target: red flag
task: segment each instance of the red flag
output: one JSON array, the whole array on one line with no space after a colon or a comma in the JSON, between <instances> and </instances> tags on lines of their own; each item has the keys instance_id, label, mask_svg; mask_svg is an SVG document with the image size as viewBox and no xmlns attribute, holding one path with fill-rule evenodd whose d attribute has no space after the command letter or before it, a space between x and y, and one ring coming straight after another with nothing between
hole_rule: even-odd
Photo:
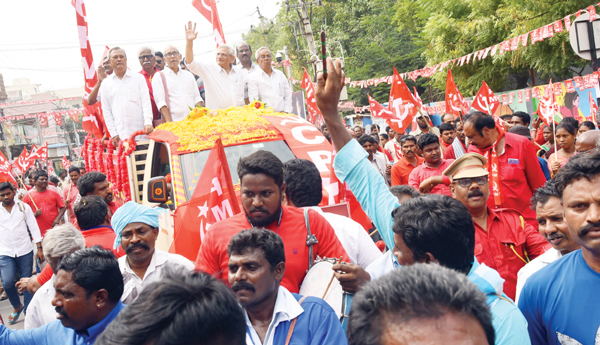
<instances>
[{"instance_id":1,"label":"red flag","mask_svg":"<svg viewBox=\"0 0 600 345\"><path fill-rule=\"evenodd\" d=\"M394 71L390 95L389 109L396 115L396 119L391 119L386 122L397 132L401 133L405 132L416 114L418 113L418 103L394 67Z\"/></svg>"},{"instance_id":2,"label":"red flag","mask_svg":"<svg viewBox=\"0 0 600 345\"><path fill-rule=\"evenodd\" d=\"M537 113L545 124L549 127L551 122L554 122L554 115L558 110L558 106L556 102L554 89L551 78L548 87L544 89L544 93L539 100L540 102L538 106Z\"/></svg>"},{"instance_id":3,"label":"red flag","mask_svg":"<svg viewBox=\"0 0 600 345\"><path fill-rule=\"evenodd\" d=\"M7 181L13 183L16 187L17 185L16 181L14 178L12 172L12 168L8 160L0 150L0 182L4 182Z\"/></svg>"},{"instance_id":4,"label":"red flag","mask_svg":"<svg viewBox=\"0 0 600 345\"><path fill-rule=\"evenodd\" d=\"M71 166L71 162L67 158L65 154L62 159L62 164L65 169L69 169Z\"/></svg>"},{"instance_id":5,"label":"red flag","mask_svg":"<svg viewBox=\"0 0 600 345\"><path fill-rule=\"evenodd\" d=\"M589 92L590 110L590 119L587 121L592 121L598 128L598 125L596 119L596 114L598 111L598 106L593 98L592 93L593 92Z\"/></svg>"},{"instance_id":6,"label":"red flag","mask_svg":"<svg viewBox=\"0 0 600 345\"><path fill-rule=\"evenodd\" d=\"M215 36L215 40L218 46L226 43L224 34L218 13L217 9L216 0L193 0L192 4L213 26L213 32Z\"/></svg>"},{"instance_id":7,"label":"red flag","mask_svg":"<svg viewBox=\"0 0 600 345\"><path fill-rule=\"evenodd\" d=\"M345 184L340 182L336 175L333 167L333 163L336 153L335 148L332 152L329 166L330 178L329 185L327 186L328 196L328 204L331 205L339 204L340 202L344 202L345 198Z\"/></svg>"},{"instance_id":8,"label":"red flag","mask_svg":"<svg viewBox=\"0 0 600 345\"><path fill-rule=\"evenodd\" d=\"M414 97L418 104L418 107L421 109L423 109L423 102L418 93L415 86L413 86L414 93L413 94Z\"/></svg>"},{"instance_id":9,"label":"red flag","mask_svg":"<svg viewBox=\"0 0 600 345\"><path fill-rule=\"evenodd\" d=\"M448 70L445 97L445 112L448 114L452 114L456 117L460 116L460 112L466 114L469 110L468 104L457 88L452 76L451 69Z\"/></svg>"},{"instance_id":10,"label":"red flag","mask_svg":"<svg viewBox=\"0 0 600 345\"><path fill-rule=\"evenodd\" d=\"M29 155L26 148L25 146L21 154L17 159L15 162L18 168L24 173L30 168L33 163L28 158ZM33 147L32 150L33 152Z\"/></svg>"},{"instance_id":11,"label":"red flag","mask_svg":"<svg viewBox=\"0 0 600 345\"><path fill-rule=\"evenodd\" d=\"M56 112L55 114L54 112L54 118L56 125L61 126L62 126L62 114L60 112Z\"/></svg>"},{"instance_id":12,"label":"red flag","mask_svg":"<svg viewBox=\"0 0 600 345\"><path fill-rule=\"evenodd\" d=\"M48 164L48 166L47 171L49 175L56 175L54 169L52 165Z\"/></svg>"},{"instance_id":13,"label":"red flag","mask_svg":"<svg viewBox=\"0 0 600 345\"><path fill-rule=\"evenodd\" d=\"M93 136L100 138L103 136L103 129L105 129L105 126L103 126L103 118L101 114L101 102L98 102L91 106L87 102L86 98L84 96L83 103L84 110L83 117L82 126L84 130L85 130ZM108 132L107 128L106 130L107 134Z\"/></svg>"},{"instance_id":14,"label":"red flag","mask_svg":"<svg viewBox=\"0 0 600 345\"><path fill-rule=\"evenodd\" d=\"M315 93L314 86L305 67L304 70L304 74L301 86L305 90L306 94L307 109L308 111L309 117L308 121L313 124L318 124L323 122L322 116L320 110L317 106L315 98Z\"/></svg>"},{"instance_id":15,"label":"red flag","mask_svg":"<svg viewBox=\"0 0 600 345\"><path fill-rule=\"evenodd\" d=\"M368 98L372 117L376 118L391 119L397 119L396 115L390 110L385 108L378 102L369 95L368 94Z\"/></svg>"},{"instance_id":16,"label":"red flag","mask_svg":"<svg viewBox=\"0 0 600 345\"><path fill-rule=\"evenodd\" d=\"M75 110L69 112L69 116L73 121L78 122L80 121L79 116L79 112Z\"/></svg>"},{"instance_id":17,"label":"red flag","mask_svg":"<svg viewBox=\"0 0 600 345\"><path fill-rule=\"evenodd\" d=\"M41 114L39 117L39 119L40 125L44 127L48 126L48 119L46 114Z\"/></svg>"},{"instance_id":18,"label":"red flag","mask_svg":"<svg viewBox=\"0 0 600 345\"><path fill-rule=\"evenodd\" d=\"M499 100L494 94L485 81L483 81L483 84L478 93L475 97L473 102L472 107L480 111L488 114L493 116L500 104Z\"/></svg>"},{"instance_id":19,"label":"red flag","mask_svg":"<svg viewBox=\"0 0 600 345\"><path fill-rule=\"evenodd\" d=\"M191 260L195 260L205 233L215 222L228 218L241 212L235 193L227 161L220 137L211 150L201 175L198 183L190 200L179 206L175 213L175 227L174 240L169 251L182 255Z\"/></svg>"},{"instance_id":20,"label":"red flag","mask_svg":"<svg viewBox=\"0 0 600 345\"><path fill-rule=\"evenodd\" d=\"M27 158L31 163L32 166L38 158L44 162L46 162L48 158L48 150L47 143L44 143L40 148L36 148L34 152L34 147L32 147L32 151L30 155Z\"/></svg>"}]
</instances>

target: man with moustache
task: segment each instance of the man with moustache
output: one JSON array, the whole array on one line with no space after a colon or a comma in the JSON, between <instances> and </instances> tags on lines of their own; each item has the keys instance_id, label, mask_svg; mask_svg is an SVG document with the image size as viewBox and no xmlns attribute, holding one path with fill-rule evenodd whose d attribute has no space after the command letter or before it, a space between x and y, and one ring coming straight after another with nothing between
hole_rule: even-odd
<instances>
[{"instance_id":1,"label":"man with moustache","mask_svg":"<svg viewBox=\"0 0 600 345\"><path fill-rule=\"evenodd\" d=\"M439 137L440 135L438 128L434 127L430 127L430 125L428 125L429 120L429 116L425 115L417 115L416 121L418 126L416 130L410 133L412 135L418 138L419 137L425 133L431 133Z\"/></svg>"},{"instance_id":2,"label":"man with moustache","mask_svg":"<svg viewBox=\"0 0 600 345\"><path fill-rule=\"evenodd\" d=\"M596 152L591 154L574 155L554 178L555 188L561 200L564 218L571 236L581 247L541 269L526 281L519 299L519 307L528 321L528 328L532 343L557 345L574 344L598 344L600 339L600 301L597 296L600 289L600 153Z\"/></svg>"},{"instance_id":3,"label":"man with moustache","mask_svg":"<svg viewBox=\"0 0 600 345\"><path fill-rule=\"evenodd\" d=\"M147 86L149 90L149 95L152 108L153 120L159 119L162 116L156 103L153 90L152 81L156 73L161 71L156 67L156 60L155 53L153 49L149 47L141 47L138 51L138 56L140 64L142 69L139 73L143 75L146 81Z\"/></svg>"},{"instance_id":4,"label":"man with moustache","mask_svg":"<svg viewBox=\"0 0 600 345\"><path fill-rule=\"evenodd\" d=\"M38 328L29 330L11 330L0 324L0 343L6 345L49 345L53 344L70 345L82 345L93 344L96 339L113 320L124 307L120 300L123 290L123 282L117 261L111 252L97 247L92 247L79 250L62 258L59 263L54 285L56 293L52 301L58 319Z\"/></svg>"},{"instance_id":5,"label":"man with moustache","mask_svg":"<svg viewBox=\"0 0 600 345\"><path fill-rule=\"evenodd\" d=\"M249 229L240 232L231 238L227 251L229 257L228 266L229 270L228 281L239 302L245 310L246 326L246 345L299 344L323 345L330 344L348 344L337 315L327 303L319 298L294 294L280 284L286 269L286 256L283 242L280 236L268 229Z\"/></svg>"},{"instance_id":6,"label":"man with moustache","mask_svg":"<svg viewBox=\"0 0 600 345\"><path fill-rule=\"evenodd\" d=\"M107 128L111 135L114 146L116 147L120 139L125 140L129 138L133 133L139 130L145 130L145 134L150 134L153 130L152 120L153 116L148 87L144 78L141 74L133 72L127 68L127 59L125 51L119 47L113 47L109 52L109 60L114 72L111 76L107 77L103 83L100 90L103 96L102 103L102 109Z\"/></svg>"},{"instance_id":7,"label":"man with moustache","mask_svg":"<svg viewBox=\"0 0 600 345\"><path fill-rule=\"evenodd\" d=\"M451 196L448 187L442 184L433 184L431 181L435 178L440 178L445 169L452 164L453 160L443 159L440 145L438 137L431 133L424 133L418 139L417 144L423 155L424 163L415 168L409 175L409 185L423 193L428 193L446 195Z\"/></svg>"},{"instance_id":8,"label":"man with moustache","mask_svg":"<svg viewBox=\"0 0 600 345\"><path fill-rule=\"evenodd\" d=\"M260 47L256 53L256 60L261 68L248 76L248 99L252 100L256 100L260 99L277 112L291 113L293 109L292 102L292 91L287 78L283 72L272 67L272 54L268 47Z\"/></svg>"},{"instance_id":9,"label":"man with moustache","mask_svg":"<svg viewBox=\"0 0 600 345\"><path fill-rule=\"evenodd\" d=\"M34 212L42 237L43 237L46 231L59 224L61 221L66 209L65 205L59 193L52 190L48 189L48 174L42 170L38 170L33 174L34 188L23 198L23 202L29 205Z\"/></svg>"},{"instance_id":10,"label":"man with moustache","mask_svg":"<svg viewBox=\"0 0 600 345\"><path fill-rule=\"evenodd\" d=\"M160 76L153 79L152 83L155 95L155 100L163 118L168 122L174 122L183 120L190 112L190 108L199 107L203 106L203 100L200 95L199 89L192 73L186 70L181 69L179 63L181 59L181 55L176 47L169 45L165 48L164 54L167 66L163 71L159 72Z\"/></svg>"},{"instance_id":11,"label":"man with moustache","mask_svg":"<svg viewBox=\"0 0 600 345\"><path fill-rule=\"evenodd\" d=\"M117 260L123 277L124 289L121 299L125 305L132 303L148 284L160 279L162 271L168 263L171 266L181 266L185 269L190 271L194 269L193 263L181 255L169 253L155 249L155 243L159 233L159 211L130 201L117 210L113 216L111 222L116 235L113 248L121 247L127 254Z\"/></svg>"},{"instance_id":12,"label":"man with moustache","mask_svg":"<svg viewBox=\"0 0 600 345\"><path fill-rule=\"evenodd\" d=\"M236 45L236 49L237 57L240 62L240 65L236 65L235 69L236 68L243 70L248 74L258 70L261 68L257 64L253 63L251 58L252 56L252 50L250 45L246 42L242 42Z\"/></svg>"},{"instance_id":13,"label":"man with moustache","mask_svg":"<svg viewBox=\"0 0 600 345\"><path fill-rule=\"evenodd\" d=\"M376 149L378 144L375 138L371 137L373 136L363 134L357 138L359 143L368 154L368 158L372 164L377 170L384 178L386 181L386 183L389 187L389 183L387 175L391 174L391 167L386 164L385 156Z\"/></svg>"},{"instance_id":14,"label":"man with moustache","mask_svg":"<svg viewBox=\"0 0 600 345\"><path fill-rule=\"evenodd\" d=\"M64 200L67 207L68 214L69 220L71 224L76 224L77 220L73 210L74 205L81 199L77 185L78 180L81 176L79 168L75 166L70 166L69 171L70 183L64 187L62 195Z\"/></svg>"},{"instance_id":15,"label":"man with moustache","mask_svg":"<svg viewBox=\"0 0 600 345\"><path fill-rule=\"evenodd\" d=\"M101 100L100 93L100 88L103 81L105 79L113 73L113 69L110 65L110 61L107 55L103 60L102 65L98 67L97 73L98 81L88 96L87 101L90 106L94 104Z\"/></svg>"},{"instance_id":16,"label":"man with moustache","mask_svg":"<svg viewBox=\"0 0 600 345\"><path fill-rule=\"evenodd\" d=\"M285 244L286 270L280 284L290 291L297 293L308 269L317 257L325 258L341 258L346 262L350 262L349 258L331 226L324 217L313 210L305 210L281 205L287 185L283 181L284 175L283 164L272 152L260 150L240 159L237 168L240 184L241 203L245 211L213 224L204 237L196 261L196 269L206 272L226 281L228 274L228 262L227 247L232 237L243 230L253 228L265 228L278 234Z\"/></svg>"},{"instance_id":17,"label":"man with moustache","mask_svg":"<svg viewBox=\"0 0 600 345\"><path fill-rule=\"evenodd\" d=\"M518 304L520 292L528 278L541 269L571 252L581 247L572 237L564 220L563 211L563 207L553 181L547 181L545 185L537 189L531 201L531 206L536 212L536 218L539 225L539 233L553 246L551 248L519 270L518 275L515 302Z\"/></svg>"},{"instance_id":18,"label":"man with moustache","mask_svg":"<svg viewBox=\"0 0 600 345\"><path fill-rule=\"evenodd\" d=\"M245 94L245 89L247 81L246 74L233 67L233 63L235 60L235 52L234 48L226 44L222 44L217 48L216 63L208 63L200 61L194 59L193 46L193 41L197 38L196 25L189 22L185 28L186 45L185 60L189 70L203 79L206 87L206 107L210 109L225 109L235 106L242 106L250 102Z\"/></svg>"},{"instance_id":19,"label":"man with moustache","mask_svg":"<svg viewBox=\"0 0 600 345\"><path fill-rule=\"evenodd\" d=\"M165 66L165 63L163 53L159 51L155 51L156 64L156 68L160 71L164 70Z\"/></svg>"},{"instance_id":20,"label":"man with moustache","mask_svg":"<svg viewBox=\"0 0 600 345\"><path fill-rule=\"evenodd\" d=\"M454 119L455 133L456 133L455 138L450 146L447 147L444 153L444 159L458 159L467 152L467 148L465 144L465 137L463 124L461 118Z\"/></svg>"},{"instance_id":21,"label":"man with moustache","mask_svg":"<svg viewBox=\"0 0 600 345\"><path fill-rule=\"evenodd\" d=\"M523 218L518 212L508 209L491 209L487 204L489 193L488 172L485 168L487 162L484 156L474 153L467 153L452 163L443 173L444 184L448 185L453 198L463 203L472 217L475 228L475 255L478 261L496 270L504 280L504 292L514 301L516 293L517 272L526 265L529 261L543 254L551 246L532 226L525 222Z\"/></svg>"},{"instance_id":22,"label":"man with moustache","mask_svg":"<svg viewBox=\"0 0 600 345\"><path fill-rule=\"evenodd\" d=\"M423 163L424 159L416 155L417 145L417 141L415 137L411 135L405 135L400 138L400 142L402 153L402 158L398 160L392 167L391 172L391 186L402 185L408 185L410 173L418 166L419 166Z\"/></svg>"},{"instance_id":23,"label":"man with moustache","mask_svg":"<svg viewBox=\"0 0 600 345\"><path fill-rule=\"evenodd\" d=\"M123 205L119 202L117 202L114 198L110 184L105 174L96 171L92 171L80 177L77 184L78 189L81 197L92 195L97 195L104 199L105 202L109 208L110 212L109 216L111 216Z\"/></svg>"}]
</instances>

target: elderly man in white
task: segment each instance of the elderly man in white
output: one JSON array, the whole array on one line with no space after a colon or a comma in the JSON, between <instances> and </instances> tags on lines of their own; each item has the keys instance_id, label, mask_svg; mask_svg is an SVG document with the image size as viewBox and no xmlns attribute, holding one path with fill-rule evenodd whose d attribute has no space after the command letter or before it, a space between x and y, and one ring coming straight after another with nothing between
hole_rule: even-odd
<instances>
[{"instance_id":1,"label":"elderly man in white","mask_svg":"<svg viewBox=\"0 0 600 345\"><path fill-rule=\"evenodd\" d=\"M125 51L118 47L113 47L109 52L109 61L114 73L107 77L102 84L100 91L102 94L102 109L105 121L115 146L117 145L120 139L125 140L129 138L133 133L139 130L145 130L146 134L150 134L153 130L152 120L153 116L148 87L145 78L141 74L133 72L127 68L127 59Z\"/></svg>"},{"instance_id":2,"label":"elderly man in white","mask_svg":"<svg viewBox=\"0 0 600 345\"><path fill-rule=\"evenodd\" d=\"M257 100L261 99L267 106L271 107L278 112L282 112L291 113L293 108L292 103L292 92L286 77L284 73L276 69L272 69L272 55L270 50L266 47L261 47L255 52L256 60L261 69L250 74L248 84L248 96L249 100Z\"/></svg>"},{"instance_id":3,"label":"elderly man in white","mask_svg":"<svg viewBox=\"0 0 600 345\"><path fill-rule=\"evenodd\" d=\"M187 67L190 71L204 80L206 90L205 95L207 100L206 107L212 109L226 109L233 106L242 106L249 103L244 93L246 81L246 74L232 67L235 60L235 52L234 48L226 44L222 44L217 48L216 63L208 63L194 60L193 47L193 41L197 38L196 25L189 22L185 28L186 32L186 46L185 59Z\"/></svg>"},{"instance_id":4,"label":"elderly man in white","mask_svg":"<svg viewBox=\"0 0 600 345\"><path fill-rule=\"evenodd\" d=\"M55 293L54 284L58 263L63 256L68 255L86 247L84 238L81 232L70 223L66 223L55 227L47 231L43 240L43 253L54 274L51 279L38 289L32 299L27 310L24 327L26 329L35 329L56 320L57 313L52 303Z\"/></svg>"},{"instance_id":5,"label":"elderly man in white","mask_svg":"<svg viewBox=\"0 0 600 345\"><path fill-rule=\"evenodd\" d=\"M180 68L181 55L176 47L169 45L164 49L164 58L166 62L166 68L152 79L152 87L154 91L154 99L161 114L167 122L183 120L189 113L189 109L198 106L202 106L203 102L195 79L192 73ZM163 81L166 81L166 86Z\"/></svg>"}]
</instances>

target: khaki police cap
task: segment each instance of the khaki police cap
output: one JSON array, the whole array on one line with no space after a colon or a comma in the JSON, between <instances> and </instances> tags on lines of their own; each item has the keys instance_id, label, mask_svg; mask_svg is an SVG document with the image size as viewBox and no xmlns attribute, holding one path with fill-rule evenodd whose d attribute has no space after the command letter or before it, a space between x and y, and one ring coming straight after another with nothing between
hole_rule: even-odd
<instances>
[{"instance_id":1,"label":"khaki police cap","mask_svg":"<svg viewBox=\"0 0 600 345\"><path fill-rule=\"evenodd\" d=\"M454 161L443 173L443 175L448 176L451 182L456 179L468 178L486 176L489 174L486 168L487 161L485 157L480 154L476 153L466 153L459 158Z\"/></svg>"}]
</instances>

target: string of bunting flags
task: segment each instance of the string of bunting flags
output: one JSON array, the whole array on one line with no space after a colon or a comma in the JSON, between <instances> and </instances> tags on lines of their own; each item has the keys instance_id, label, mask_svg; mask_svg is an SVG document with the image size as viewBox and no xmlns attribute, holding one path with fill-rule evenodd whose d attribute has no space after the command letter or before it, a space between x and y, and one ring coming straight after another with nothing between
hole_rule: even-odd
<instances>
[{"instance_id":1,"label":"string of bunting flags","mask_svg":"<svg viewBox=\"0 0 600 345\"><path fill-rule=\"evenodd\" d=\"M47 120L49 117L53 117L57 125L62 125L62 116L68 116L74 121L79 122L79 115L81 112L81 110L75 109L70 109L72 110L49 112L40 113L32 114L26 114L0 117L0 123L8 121L20 120L36 118L40 119L40 124L47 127Z\"/></svg>"},{"instance_id":2,"label":"string of bunting flags","mask_svg":"<svg viewBox=\"0 0 600 345\"><path fill-rule=\"evenodd\" d=\"M6 107L10 106L38 104L50 103L60 101L65 101L81 99L81 97L73 97L69 98L53 99L49 100L29 101L16 102L6 103L0 103L0 107Z\"/></svg>"},{"instance_id":3,"label":"string of bunting flags","mask_svg":"<svg viewBox=\"0 0 600 345\"><path fill-rule=\"evenodd\" d=\"M414 81L419 77L427 78L436 73L441 72L449 66L461 66L493 56L497 54L502 55L506 52L518 50L519 46L526 47L530 41L530 46L545 39L554 37L554 33L569 32L571 27L571 16L579 17L585 9L581 9L576 12L554 22L515 37L506 40L500 43L471 53L458 58L453 59L431 66L427 66L420 69L399 74L404 79L410 79ZM382 83L392 84L393 75L377 78L353 81L346 77L346 85L355 88L366 88L370 86L376 86ZM593 21L598 17L596 13L595 5L590 5L586 9L590 16L589 21ZM295 84L302 82L294 79L290 81ZM596 5L600 6L600 2Z\"/></svg>"}]
</instances>

